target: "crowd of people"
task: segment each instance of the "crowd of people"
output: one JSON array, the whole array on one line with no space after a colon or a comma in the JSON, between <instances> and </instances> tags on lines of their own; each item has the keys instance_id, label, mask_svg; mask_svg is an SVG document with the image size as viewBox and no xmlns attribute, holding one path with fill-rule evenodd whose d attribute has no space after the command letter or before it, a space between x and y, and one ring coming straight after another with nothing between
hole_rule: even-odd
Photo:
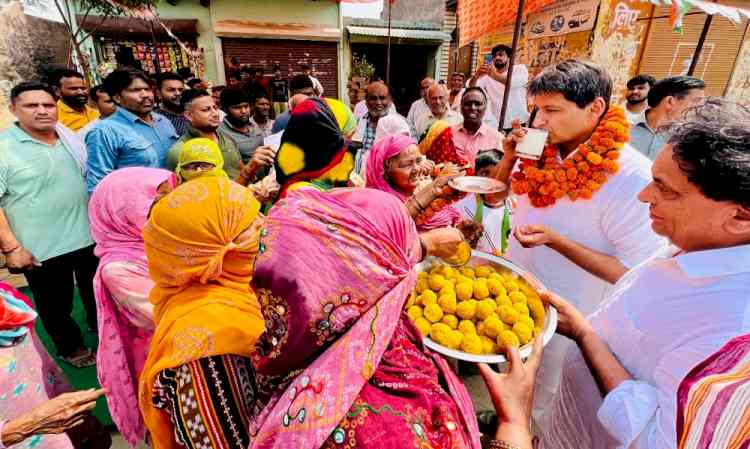
<instances>
[{"instance_id":1,"label":"crowd of people","mask_svg":"<svg viewBox=\"0 0 750 449\"><path fill-rule=\"evenodd\" d=\"M109 448L109 434L88 413L103 394L117 429L131 447L143 442L155 448L532 448L587 449L746 448L750 442L750 130L750 109L704 94L705 82L695 78L638 76L616 87L604 67L572 59L551 65L532 77L524 65L509 66L511 49L500 44L473 75L452 74L448 86L425 77L406 118L398 113L387 82L371 80L362 103L348 105L325 96L319 81L306 72L286 82L275 69L275 83L232 60L228 62L233 85L211 89L169 72L154 80L139 70L119 67L89 92L81 73L59 70L48 82L22 81L11 91L11 111L18 120L0 135L0 245L9 270L26 274L33 300L0 283L0 447ZM479 424L468 390L447 359L427 348L403 310L417 283L416 264L428 257L450 259L466 241L479 251L508 258L543 282L542 300L558 312L557 335L545 347L537 337L527 361L513 345L504 349L509 362L500 372L479 364L497 418L491 430ZM101 390L73 392L32 330L38 315L62 361L78 368L96 365ZM451 188L451 180L467 174L492 179L509 187L500 193L466 195ZM98 348L87 348L72 314L75 288L84 304L89 329L98 333ZM538 160L516 151L532 128L547 131L547 140ZM628 88L624 106L612 102L614 90ZM507 112L501 106L509 82Z\"/></svg>"}]
</instances>

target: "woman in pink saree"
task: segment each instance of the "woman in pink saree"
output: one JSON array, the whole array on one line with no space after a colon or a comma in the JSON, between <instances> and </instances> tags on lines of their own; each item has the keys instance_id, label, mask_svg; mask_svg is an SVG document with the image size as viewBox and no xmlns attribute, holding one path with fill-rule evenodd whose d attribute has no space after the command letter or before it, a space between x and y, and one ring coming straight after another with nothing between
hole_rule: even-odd
<instances>
[{"instance_id":1,"label":"woman in pink saree","mask_svg":"<svg viewBox=\"0 0 750 449\"><path fill-rule=\"evenodd\" d=\"M253 449L379 448L480 449L479 432L469 394L442 357L428 350L402 310L416 283L415 266L432 245L421 240L403 202L389 194L368 189L335 189L326 193L305 189L291 193L271 210L263 230L253 281L266 321L266 331L256 345L256 378L263 411L250 422Z\"/></svg>"},{"instance_id":2,"label":"woman in pink saree","mask_svg":"<svg viewBox=\"0 0 750 449\"><path fill-rule=\"evenodd\" d=\"M145 437L145 427L139 412L137 398L139 374L145 361L153 331L153 307L149 300L149 294L153 286L148 270L141 230L146 222L150 208L157 196L172 190L175 184L174 173L165 170L133 167L116 170L104 178L97 186L90 200L89 209L92 236L96 243L95 254L101 259L94 280L100 345L97 355L97 371L100 384L107 390L107 400L111 416L125 440L133 447Z\"/></svg>"}]
</instances>

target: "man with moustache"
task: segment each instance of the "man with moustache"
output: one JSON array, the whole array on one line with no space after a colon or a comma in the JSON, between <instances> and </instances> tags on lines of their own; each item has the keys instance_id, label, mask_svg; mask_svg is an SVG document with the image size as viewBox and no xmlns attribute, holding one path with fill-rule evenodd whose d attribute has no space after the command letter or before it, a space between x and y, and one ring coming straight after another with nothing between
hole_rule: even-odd
<instances>
[{"instance_id":1,"label":"man with moustache","mask_svg":"<svg viewBox=\"0 0 750 449\"><path fill-rule=\"evenodd\" d=\"M58 119L61 124L76 132L80 130L90 123L98 119L100 115L96 109L88 106L88 102L89 98L84 76L75 70L63 69L55 72L51 78L51 83L57 92L59 97L57 104L58 110Z\"/></svg>"},{"instance_id":2,"label":"man with moustache","mask_svg":"<svg viewBox=\"0 0 750 449\"><path fill-rule=\"evenodd\" d=\"M157 83L157 89L158 95L161 105L156 111L168 119L173 125L178 135L182 136L187 130L188 122L184 115L184 111L181 102L181 95L187 89L183 80L179 75L170 72L160 74Z\"/></svg>"},{"instance_id":3,"label":"man with moustache","mask_svg":"<svg viewBox=\"0 0 750 449\"><path fill-rule=\"evenodd\" d=\"M154 95L148 83L148 76L141 71L131 68L117 69L106 77L103 83L104 88L118 106L115 112L105 120L100 120L94 124L86 135L85 140L88 152L88 166L87 181L88 189L91 193L98 183L109 173L119 168L132 166L161 168L165 167L167 153L178 137L174 127L168 119L154 111Z\"/></svg>"},{"instance_id":4,"label":"man with moustache","mask_svg":"<svg viewBox=\"0 0 750 449\"><path fill-rule=\"evenodd\" d=\"M503 135L497 130L486 125L483 120L487 107L487 97L483 90L477 87L468 87L464 92L461 98L461 112L464 122L453 126L453 140L456 147L469 157L472 166L478 154L484 151L502 148Z\"/></svg>"},{"instance_id":5,"label":"man with moustache","mask_svg":"<svg viewBox=\"0 0 750 449\"><path fill-rule=\"evenodd\" d=\"M167 169L174 171L176 169L183 146L188 141L194 138L207 138L215 142L220 148L224 161L223 169L232 180L236 179L242 168L242 159L236 144L232 138L219 130L220 123L218 106L208 91L199 89L192 89L182 94L182 105L185 110L185 115L189 123L186 133L177 141L169 151L166 165Z\"/></svg>"},{"instance_id":6,"label":"man with moustache","mask_svg":"<svg viewBox=\"0 0 750 449\"><path fill-rule=\"evenodd\" d=\"M376 81L367 86L365 99L368 111L363 117L359 118L357 128L357 132L362 138L362 149L358 152L355 164L355 170L360 174L365 165L367 155L374 142L377 126L381 118L389 115L393 115L405 121L405 119L393 110L391 91L388 85L381 81Z\"/></svg>"},{"instance_id":7,"label":"man with moustache","mask_svg":"<svg viewBox=\"0 0 750 449\"><path fill-rule=\"evenodd\" d=\"M84 344L81 330L72 317L75 279L86 312L88 327L95 332L97 328L96 308L93 290L93 278L99 261L93 253L94 243L90 235L87 209L89 196L86 188L85 165L86 151L80 135L59 124L54 89L46 83L25 82L14 87L10 92L11 111L18 119L9 129L0 134L0 247L5 257L7 267L13 272L24 272L29 283L37 310L46 330L55 344L59 357L78 369L95 364L95 355Z\"/></svg>"},{"instance_id":8,"label":"man with moustache","mask_svg":"<svg viewBox=\"0 0 750 449\"><path fill-rule=\"evenodd\" d=\"M416 128L416 121L425 113L429 112L429 108L427 102L427 90L436 82L430 77L425 77L420 83L420 98L412 103L412 104L407 115L407 121L412 131L412 134L416 134L415 130Z\"/></svg>"},{"instance_id":9,"label":"man with moustache","mask_svg":"<svg viewBox=\"0 0 750 449\"><path fill-rule=\"evenodd\" d=\"M220 98L221 104L226 116L219 127L219 131L230 137L236 143L245 166L244 172L248 180L260 179L268 174L270 168L273 164L275 153L273 149L263 145L264 139L261 130L250 125L251 110L250 99L244 90L236 87L228 87L222 91Z\"/></svg>"},{"instance_id":10,"label":"man with moustache","mask_svg":"<svg viewBox=\"0 0 750 449\"><path fill-rule=\"evenodd\" d=\"M647 101L649 92L656 82L655 78L646 74L640 74L630 79L627 83L627 94L625 108L626 117L631 124L635 124L638 120L642 119L644 113L648 107Z\"/></svg>"},{"instance_id":11,"label":"man with moustache","mask_svg":"<svg viewBox=\"0 0 750 449\"><path fill-rule=\"evenodd\" d=\"M461 123L463 119L461 114L449 108L449 94L446 88L440 84L434 84L427 90L427 99L429 110L418 118L415 125L415 132L414 136L417 140L426 132L427 132L432 124L439 120L445 121L452 125Z\"/></svg>"},{"instance_id":12,"label":"man with moustache","mask_svg":"<svg viewBox=\"0 0 750 449\"><path fill-rule=\"evenodd\" d=\"M482 64L469 81L469 85L481 87L487 95L489 100L490 110L495 117L500 118L506 84L508 79L508 67L512 51L510 47L501 44L496 46L492 49L492 59L491 64ZM502 128L509 133L513 120L519 120L522 124L528 120L529 114L527 109L526 86L529 80L528 68L522 64L514 64L506 114Z\"/></svg>"}]
</instances>

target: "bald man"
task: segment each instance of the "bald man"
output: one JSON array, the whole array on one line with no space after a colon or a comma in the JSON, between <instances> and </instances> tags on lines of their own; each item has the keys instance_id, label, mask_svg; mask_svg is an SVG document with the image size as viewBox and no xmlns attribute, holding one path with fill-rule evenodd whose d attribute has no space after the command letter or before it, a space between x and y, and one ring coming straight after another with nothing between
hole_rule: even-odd
<instances>
[{"instance_id":1,"label":"bald man","mask_svg":"<svg viewBox=\"0 0 750 449\"><path fill-rule=\"evenodd\" d=\"M394 116L398 120L403 121L404 125L408 126L405 119L395 111L389 86L381 81L371 82L367 87L365 100L367 108L367 113L358 120L357 133L362 139L362 149L357 153L355 168L357 173L362 173L364 168L368 153L374 142L377 127L380 119L386 116Z\"/></svg>"},{"instance_id":2,"label":"bald man","mask_svg":"<svg viewBox=\"0 0 750 449\"><path fill-rule=\"evenodd\" d=\"M438 120L442 120L447 122L452 126L462 123L463 117L460 113L455 111L450 108L449 99L449 93L445 86L440 84L434 84L427 89L427 99L428 111L417 118L415 125L416 137L418 138L425 133L434 122Z\"/></svg>"},{"instance_id":3,"label":"bald man","mask_svg":"<svg viewBox=\"0 0 750 449\"><path fill-rule=\"evenodd\" d=\"M420 99L413 102L407 116L407 121L412 131L412 135L416 134L415 128L417 119L425 113L429 111L429 108L427 104L427 91L435 82L433 78L427 77L420 82Z\"/></svg>"}]
</instances>

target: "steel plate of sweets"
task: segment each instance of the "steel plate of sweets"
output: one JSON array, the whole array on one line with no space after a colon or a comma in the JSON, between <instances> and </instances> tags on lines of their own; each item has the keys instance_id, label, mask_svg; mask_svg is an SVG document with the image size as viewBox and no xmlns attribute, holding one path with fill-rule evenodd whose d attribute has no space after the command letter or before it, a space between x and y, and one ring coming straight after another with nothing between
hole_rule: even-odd
<instances>
[{"instance_id":1,"label":"steel plate of sweets","mask_svg":"<svg viewBox=\"0 0 750 449\"><path fill-rule=\"evenodd\" d=\"M474 250L468 263L460 267L453 267L434 257L428 258L416 266L418 277L416 287L406 306L408 316L422 334L426 346L446 356L471 362L502 363L506 361L503 351L505 345L510 344L520 348L521 357L526 358L531 354L533 338L541 334L545 346L554 334L557 323L557 313L554 308L544 305L538 294L545 287L525 270L505 259Z\"/></svg>"}]
</instances>

